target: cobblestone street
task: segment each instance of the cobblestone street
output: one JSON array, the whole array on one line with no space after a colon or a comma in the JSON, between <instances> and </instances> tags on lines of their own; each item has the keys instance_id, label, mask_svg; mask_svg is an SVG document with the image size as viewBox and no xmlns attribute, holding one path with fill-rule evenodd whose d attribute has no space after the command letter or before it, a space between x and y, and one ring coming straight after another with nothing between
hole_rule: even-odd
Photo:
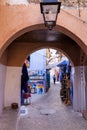
<instances>
[{"instance_id":1,"label":"cobblestone street","mask_svg":"<svg viewBox=\"0 0 87 130\"><path fill-rule=\"evenodd\" d=\"M22 113L20 112L21 110L19 112L8 109L3 110L5 111L3 115L1 116L0 121L0 130L87 130L87 121L83 118L81 113L77 112L74 112L71 106L67 106L61 102L59 94L60 86L59 84L55 84L55 85L52 84L50 89L48 93L46 94L41 94L43 95L37 94L33 94L32 97L32 104L27 106L23 108L23 107L21 108L25 109L25 113Z\"/></svg>"}]
</instances>

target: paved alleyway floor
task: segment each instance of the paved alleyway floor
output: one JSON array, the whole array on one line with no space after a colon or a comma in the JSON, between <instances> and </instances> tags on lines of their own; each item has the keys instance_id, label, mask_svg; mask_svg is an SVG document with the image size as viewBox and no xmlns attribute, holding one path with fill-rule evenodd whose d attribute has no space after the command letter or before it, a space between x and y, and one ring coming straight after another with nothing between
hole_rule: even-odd
<instances>
[{"instance_id":1,"label":"paved alleyway floor","mask_svg":"<svg viewBox=\"0 0 87 130\"><path fill-rule=\"evenodd\" d=\"M59 91L60 91L60 87L59 83L55 84L56 85L51 84L51 87L48 93L40 95L41 94L33 94L32 97L32 102L31 104L26 106L22 106L20 110L12 110L8 108L4 110L4 114L0 117L0 130L87 130L87 120L85 120L80 112L75 112L72 108L72 106L67 106L61 102ZM24 113L23 111L24 109Z\"/></svg>"}]
</instances>

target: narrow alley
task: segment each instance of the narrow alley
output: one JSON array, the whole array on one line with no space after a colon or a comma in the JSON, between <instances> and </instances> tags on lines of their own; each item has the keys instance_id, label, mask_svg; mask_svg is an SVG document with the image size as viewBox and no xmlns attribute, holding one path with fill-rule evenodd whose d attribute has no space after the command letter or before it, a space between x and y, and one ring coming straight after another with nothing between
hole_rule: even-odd
<instances>
[{"instance_id":1,"label":"narrow alley","mask_svg":"<svg viewBox=\"0 0 87 130\"><path fill-rule=\"evenodd\" d=\"M58 83L54 84L56 85L51 84L51 87L48 93L40 95L41 94L33 94L32 97L32 101L31 105L26 106L23 108L22 106L22 109L26 109L25 110L24 114L22 110L22 113L20 109L20 111L12 110L8 108L4 110L4 114L0 117L0 130L87 130L87 121L83 118L81 113L77 112L74 112L71 106L67 106L61 102L60 95L60 84Z\"/></svg>"}]
</instances>

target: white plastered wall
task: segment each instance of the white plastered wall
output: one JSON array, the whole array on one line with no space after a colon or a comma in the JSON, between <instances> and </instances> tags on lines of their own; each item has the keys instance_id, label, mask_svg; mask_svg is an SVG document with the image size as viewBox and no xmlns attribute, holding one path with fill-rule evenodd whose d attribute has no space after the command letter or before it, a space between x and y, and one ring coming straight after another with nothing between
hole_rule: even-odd
<instances>
[{"instance_id":1,"label":"white plastered wall","mask_svg":"<svg viewBox=\"0 0 87 130\"><path fill-rule=\"evenodd\" d=\"M83 72L85 71L83 71L84 67L82 66L78 66L80 67L75 67L75 72L73 76L74 76L73 89L73 109L76 111L82 111L86 109L86 99L85 86L86 88L85 81L85 77Z\"/></svg>"},{"instance_id":2,"label":"white plastered wall","mask_svg":"<svg viewBox=\"0 0 87 130\"><path fill-rule=\"evenodd\" d=\"M5 5L9 5L22 4L29 4L29 1L31 0L0 0L0 4Z\"/></svg>"},{"instance_id":3,"label":"white plastered wall","mask_svg":"<svg viewBox=\"0 0 87 130\"><path fill-rule=\"evenodd\" d=\"M11 106L12 102L13 104L14 102L19 104L20 107L20 95L21 81L21 67L7 67L6 79L5 90L5 91L4 106L7 107L7 106Z\"/></svg>"},{"instance_id":4,"label":"white plastered wall","mask_svg":"<svg viewBox=\"0 0 87 130\"><path fill-rule=\"evenodd\" d=\"M84 75L85 79L85 85L84 83L85 87L85 92L86 104L86 111L87 109L87 66L85 66L84 69L84 73L85 77Z\"/></svg>"},{"instance_id":5,"label":"white plastered wall","mask_svg":"<svg viewBox=\"0 0 87 130\"><path fill-rule=\"evenodd\" d=\"M0 65L0 115L2 113L4 105L4 90L5 86L6 74L6 66L1 64Z\"/></svg>"}]
</instances>

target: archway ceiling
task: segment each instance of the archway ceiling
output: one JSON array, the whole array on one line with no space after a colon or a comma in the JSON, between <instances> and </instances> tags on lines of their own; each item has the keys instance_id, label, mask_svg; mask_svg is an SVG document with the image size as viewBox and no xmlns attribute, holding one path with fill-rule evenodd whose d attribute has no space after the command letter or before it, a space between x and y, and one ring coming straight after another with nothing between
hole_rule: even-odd
<instances>
[{"instance_id":1,"label":"archway ceiling","mask_svg":"<svg viewBox=\"0 0 87 130\"><path fill-rule=\"evenodd\" d=\"M15 38L15 42L32 42L30 43L35 42L33 43L38 42L54 42L52 43L56 42L65 43L63 42L67 41L69 42L70 40L70 44L75 45L77 45L77 43L70 38L64 34L56 31L54 30L49 31L51 30L33 30L35 31L31 31L26 33L22 35L16 39Z\"/></svg>"}]
</instances>

